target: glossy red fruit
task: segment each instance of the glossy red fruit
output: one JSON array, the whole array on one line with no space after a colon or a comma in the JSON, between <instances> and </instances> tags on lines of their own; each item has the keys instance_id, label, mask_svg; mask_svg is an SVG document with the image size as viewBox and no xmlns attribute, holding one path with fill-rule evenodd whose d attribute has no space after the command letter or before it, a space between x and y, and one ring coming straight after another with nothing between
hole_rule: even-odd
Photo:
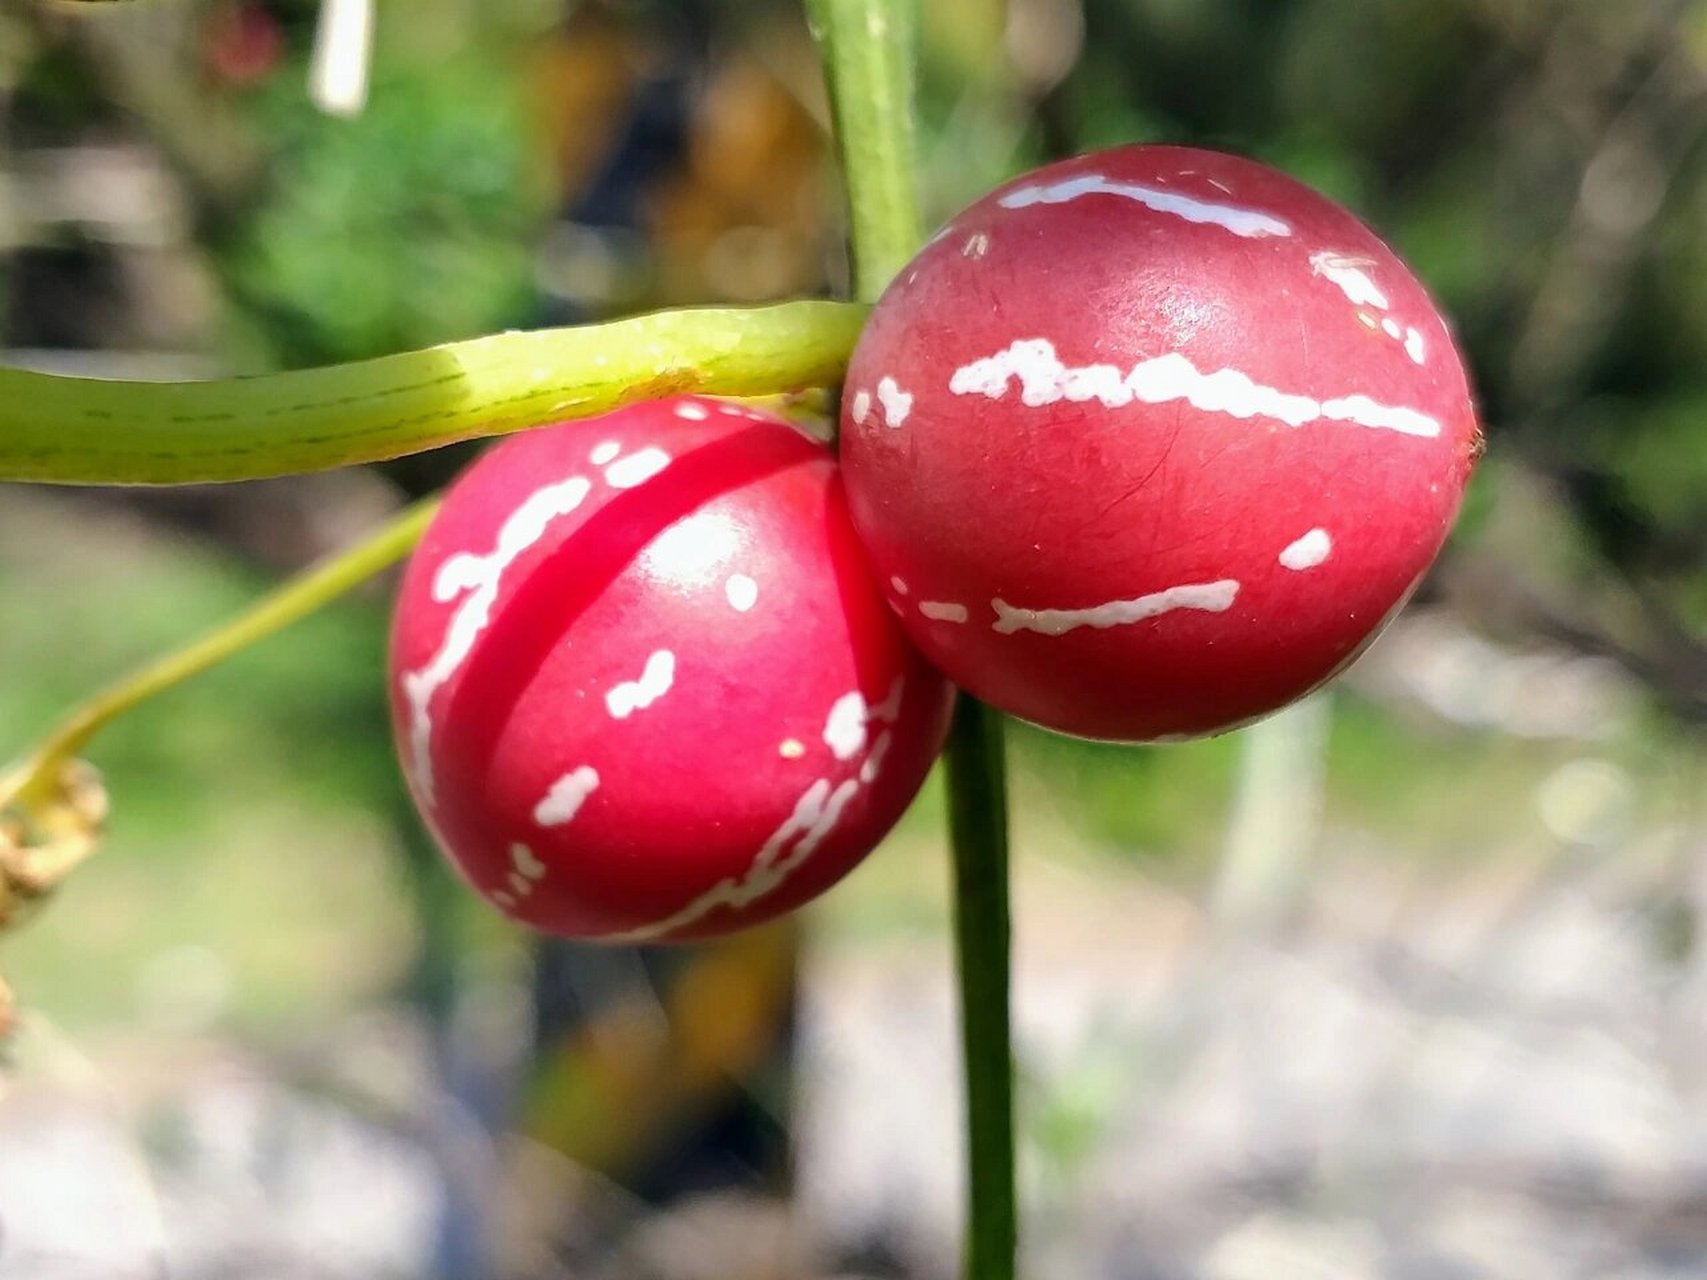
<instances>
[{"instance_id":1,"label":"glossy red fruit","mask_svg":"<svg viewBox=\"0 0 1707 1280\"><path fill-rule=\"evenodd\" d=\"M713 400L689 397L637 405L597 419L518 435L491 449L455 484L406 571L396 612L390 660L394 723L405 771L421 811L466 880L512 918L545 931L582 938L676 940L720 934L787 912L827 888L872 849L914 797L943 741L952 692L911 648L885 603L847 517L838 472L828 450L781 420Z\"/></svg>"},{"instance_id":2,"label":"glossy red fruit","mask_svg":"<svg viewBox=\"0 0 1707 1280\"><path fill-rule=\"evenodd\" d=\"M1130 146L1079 157L1018 178L971 206L938 234L880 300L849 367L843 408L843 464L854 520L911 636L950 678L1000 708L1053 729L1094 738L1146 740L1234 728L1301 695L1346 665L1403 600L1440 550L1481 445L1463 366L1442 318L1416 279L1373 233L1328 199L1262 164L1178 146Z\"/></svg>"}]
</instances>

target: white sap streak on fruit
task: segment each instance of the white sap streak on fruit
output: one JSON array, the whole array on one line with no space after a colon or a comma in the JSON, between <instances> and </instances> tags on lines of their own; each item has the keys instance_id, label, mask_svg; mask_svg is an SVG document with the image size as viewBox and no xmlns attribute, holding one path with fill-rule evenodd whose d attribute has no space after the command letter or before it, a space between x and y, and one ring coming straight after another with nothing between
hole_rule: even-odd
<instances>
[{"instance_id":1,"label":"white sap streak on fruit","mask_svg":"<svg viewBox=\"0 0 1707 1280\"><path fill-rule=\"evenodd\" d=\"M789 816L763 844L748 871L738 879L723 879L670 917L620 934L607 936L607 941L641 941L671 934L697 922L718 908L743 909L777 890L803 864L834 829L847 806L861 788L877 781L894 736L887 728L875 738L855 777L833 784L829 778L817 778L803 792ZM880 720L893 725L898 718L905 689L905 677L897 677L884 701L867 708L862 697L856 693L839 697L827 717L826 740L830 734L829 725L849 714L844 708L858 698L860 747L866 744L865 723Z\"/></svg>"},{"instance_id":2,"label":"white sap streak on fruit","mask_svg":"<svg viewBox=\"0 0 1707 1280\"><path fill-rule=\"evenodd\" d=\"M607 692L605 699L609 714L615 719L624 719L636 711L650 706L671 689L675 672L675 658L670 650L657 650L649 656L638 680L619 683Z\"/></svg>"},{"instance_id":3,"label":"white sap streak on fruit","mask_svg":"<svg viewBox=\"0 0 1707 1280\"><path fill-rule=\"evenodd\" d=\"M1204 201L1180 193L1137 184L1112 181L1099 174L1086 174L1047 184L1030 184L1016 188L998 198L1003 207L1017 209L1039 204L1063 204L1091 195L1109 195L1133 201L1154 211L1179 217L1189 222L1219 226L1243 238L1291 236L1293 228L1287 223L1269 214L1239 206Z\"/></svg>"},{"instance_id":4,"label":"white sap streak on fruit","mask_svg":"<svg viewBox=\"0 0 1707 1280\"><path fill-rule=\"evenodd\" d=\"M977 259L984 257L990 247L990 238L986 233L978 232L969 237L963 246L962 253L966 258Z\"/></svg>"},{"instance_id":5,"label":"white sap streak on fruit","mask_svg":"<svg viewBox=\"0 0 1707 1280\"><path fill-rule=\"evenodd\" d=\"M885 425L892 429L901 427L911 410L915 397L902 389L893 377L885 376L878 383L877 392L883 413Z\"/></svg>"},{"instance_id":6,"label":"white sap streak on fruit","mask_svg":"<svg viewBox=\"0 0 1707 1280\"><path fill-rule=\"evenodd\" d=\"M1313 272L1334 284L1354 307L1372 307L1384 314L1393 306L1388 296L1375 282L1367 269L1378 265L1374 259L1326 250L1313 254L1309 262ZM1408 357L1420 367L1426 360L1425 338L1417 328L1404 326L1395 316L1385 315L1379 324L1380 330L1394 341L1400 342ZM1358 320L1373 327L1375 322L1367 313L1359 312Z\"/></svg>"},{"instance_id":7,"label":"white sap streak on fruit","mask_svg":"<svg viewBox=\"0 0 1707 1280\"><path fill-rule=\"evenodd\" d=\"M739 612L746 613L754 607L758 596L758 585L754 579L745 574L733 574L725 582L725 593L730 606Z\"/></svg>"},{"instance_id":8,"label":"white sap streak on fruit","mask_svg":"<svg viewBox=\"0 0 1707 1280\"><path fill-rule=\"evenodd\" d=\"M404 673L400 682L409 709L411 765L415 780L428 806L435 802L435 787L431 756L431 700L467 659L481 633L488 627L503 575L510 565L541 539L555 520L576 510L591 492L591 483L583 477L575 477L537 489L516 507L500 528L494 549L487 554L460 553L442 562L432 584L433 599L443 604L464 596L453 613L438 651L424 666Z\"/></svg>"},{"instance_id":9,"label":"white sap streak on fruit","mask_svg":"<svg viewBox=\"0 0 1707 1280\"><path fill-rule=\"evenodd\" d=\"M1241 586L1236 580L1224 579L1208 583L1181 585L1127 600L1119 600L1081 609L1030 609L1013 606L998 598L990 602L998 617L992 628L1003 635L1027 630L1050 636L1058 636L1083 626L1100 629L1136 623L1177 610L1224 612L1231 607Z\"/></svg>"},{"instance_id":10,"label":"white sap streak on fruit","mask_svg":"<svg viewBox=\"0 0 1707 1280\"><path fill-rule=\"evenodd\" d=\"M495 903L506 910L513 909L517 906L517 899L507 891L499 890L493 892L492 899Z\"/></svg>"},{"instance_id":11,"label":"white sap streak on fruit","mask_svg":"<svg viewBox=\"0 0 1707 1280\"><path fill-rule=\"evenodd\" d=\"M823 740L838 760L845 761L852 758L865 748L868 737L867 726L875 721L893 725L899 717L906 680L898 675L881 702L868 705L862 693L856 690L843 695L832 705L822 735Z\"/></svg>"},{"instance_id":12,"label":"white sap streak on fruit","mask_svg":"<svg viewBox=\"0 0 1707 1280\"><path fill-rule=\"evenodd\" d=\"M511 868L507 877L508 883L516 898L524 898L532 894L535 883L542 880L546 873L545 864L538 859L527 845L520 843L513 843L510 848ZM515 905L513 899L506 905Z\"/></svg>"},{"instance_id":13,"label":"white sap streak on fruit","mask_svg":"<svg viewBox=\"0 0 1707 1280\"><path fill-rule=\"evenodd\" d=\"M1327 531L1318 527L1310 530L1283 549L1277 560L1286 569L1301 571L1317 567L1328 559L1332 550L1332 540Z\"/></svg>"},{"instance_id":14,"label":"white sap streak on fruit","mask_svg":"<svg viewBox=\"0 0 1707 1280\"><path fill-rule=\"evenodd\" d=\"M607 936L607 941L640 941L669 935L695 923L718 908L742 909L775 891L814 851L835 826L847 804L860 787L859 781L850 778L833 787L828 779L816 779L799 798L792 813L762 847L749 870L738 879L723 879L670 917L622 933Z\"/></svg>"},{"instance_id":15,"label":"white sap streak on fruit","mask_svg":"<svg viewBox=\"0 0 1707 1280\"><path fill-rule=\"evenodd\" d=\"M1390 308L1390 300L1365 269L1377 265L1373 259L1324 250L1311 256L1310 263L1313 272L1336 286L1353 306L1369 305L1384 312Z\"/></svg>"},{"instance_id":16,"label":"white sap streak on fruit","mask_svg":"<svg viewBox=\"0 0 1707 1280\"><path fill-rule=\"evenodd\" d=\"M599 785L600 776L592 766L583 765L557 779L533 810L533 820L542 827L560 826L572 821L588 798Z\"/></svg>"},{"instance_id":17,"label":"white sap streak on fruit","mask_svg":"<svg viewBox=\"0 0 1707 1280\"><path fill-rule=\"evenodd\" d=\"M1384 405L1363 394L1322 401L1319 414L1323 419L1346 422L1373 429L1384 429L1420 437L1439 437L1441 430L1439 422L1432 417L1406 407Z\"/></svg>"},{"instance_id":18,"label":"white sap streak on fruit","mask_svg":"<svg viewBox=\"0 0 1707 1280\"><path fill-rule=\"evenodd\" d=\"M969 617L969 611L965 605L951 602L929 601L921 601L918 606L920 613L928 619L953 623L965 623Z\"/></svg>"},{"instance_id":19,"label":"white sap streak on fruit","mask_svg":"<svg viewBox=\"0 0 1707 1280\"><path fill-rule=\"evenodd\" d=\"M847 761L860 752L866 744L868 711L864 696L857 690L843 695L831 706L822 734L823 740L837 760Z\"/></svg>"},{"instance_id":20,"label":"white sap streak on fruit","mask_svg":"<svg viewBox=\"0 0 1707 1280\"><path fill-rule=\"evenodd\" d=\"M538 859L527 845L516 842L511 844L510 853L512 865L515 871L531 881L538 881L544 877L546 868L543 862Z\"/></svg>"},{"instance_id":21,"label":"white sap streak on fruit","mask_svg":"<svg viewBox=\"0 0 1707 1280\"><path fill-rule=\"evenodd\" d=\"M875 781L881 770L883 761L892 744L893 732L885 728L877 737L873 743L870 753L860 767L859 778L862 784L868 785Z\"/></svg>"},{"instance_id":22,"label":"white sap streak on fruit","mask_svg":"<svg viewBox=\"0 0 1707 1280\"><path fill-rule=\"evenodd\" d=\"M889 724L896 723L900 715L905 686L905 678L897 675L883 701L871 706L867 713L867 720Z\"/></svg>"},{"instance_id":23,"label":"white sap streak on fruit","mask_svg":"<svg viewBox=\"0 0 1707 1280\"><path fill-rule=\"evenodd\" d=\"M709 418L709 414L705 407L697 403L687 402L676 406L674 412L677 417L690 421L703 421Z\"/></svg>"},{"instance_id":24,"label":"white sap streak on fruit","mask_svg":"<svg viewBox=\"0 0 1707 1280\"><path fill-rule=\"evenodd\" d=\"M890 580L890 584L893 590L899 595L904 597L909 594L909 586L903 579L898 576L892 576Z\"/></svg>"},{"instance_id":25,"label":"white sap streak on fruit","mask_svg":"<svg viewBox=\"0 0 1707 1280\"><path fill-rule=\"evenodd\" d=\"M591 463L596 466L602 466L612 461L621 452L621 444L615 441L606 441L597 445L591 452L589 456Z\"/></svg>"},{"instance_id":26,"label":"white sap streak on fruit","mask_svg":"<svg viewBox=\"0 0 1707 1280\"><path fill-rule=\"evenodd\" d=\"M613 488L626 489L635 487L654 477L670 463L670 456L657 447L647 447L613 462L605 469L605 480Z\"/></svg>"},{"instance_id":27,"label":"white sap streak on fruit","mask_svg":"<svg viewBox=\"0 0 1707 1280\"><path fill-rule=\"evenodd\" d=\"M1323 418L1423 437L1440 436L1439 421L1414 409L1383 405L1362 394L1324 401L1257 383L1247 375L1232 368L1203 373L1179 352L1144 360L1126 372L1111 364L1072 367L1062 363L1049 339L1017 339L1004 350L959 367L950 378L950 393L1003 399L1012 380L1018 380L1022 402L1031 407L1095 400L1112 409L1136 403L1159 404L1182 400L1203 411L1224 413L1242 419L1257 416L1271 417L1295 428Z\"/></svg>"},{"instance_id":28,"label":"white sap streak on fruit","mask_svg":"<svg viewBox=\"0 0 1707 1280\"><path fill-rule=\"evenodd\" d=\"M871 406L871 396L869 392L862 389L854 394L851 404L851 411L854 421L860 425L865 425L869 415Z\"/></svg>"}]
</instances>

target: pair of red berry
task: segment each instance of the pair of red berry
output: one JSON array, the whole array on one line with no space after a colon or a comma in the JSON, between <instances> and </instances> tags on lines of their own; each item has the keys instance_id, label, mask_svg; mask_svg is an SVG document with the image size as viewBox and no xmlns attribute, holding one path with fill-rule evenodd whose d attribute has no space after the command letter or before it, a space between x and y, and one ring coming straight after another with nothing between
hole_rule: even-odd
<instances>
[{"instance_id":1,"label":"pair of red berry","mask_svg":"<svg viewBox=\"0 0 1707 1280\"><path fill-rule=\"evenodd\" d=\"M394 634L391 677L400 753L422 812L467 879L512 918L554 933L604 939L688 939L725 932L792 910L838 880L878 842L914 797L942 744L955 683L1006 711L1068 734L1133 741L1208 734L1250 721L1321 684L1349 662L1405 598L1441 547L1480 446L1468 387L1452 338L1421 286L1372 232L1324 197L1251 161L1186 148L1128 147L1077 158L1018 178L970 207L936 236L878 303L846 374L840 459L781 419L703 397L660 401L504 441L456 484L405 575Z\"/></svg>"}]
</instances>

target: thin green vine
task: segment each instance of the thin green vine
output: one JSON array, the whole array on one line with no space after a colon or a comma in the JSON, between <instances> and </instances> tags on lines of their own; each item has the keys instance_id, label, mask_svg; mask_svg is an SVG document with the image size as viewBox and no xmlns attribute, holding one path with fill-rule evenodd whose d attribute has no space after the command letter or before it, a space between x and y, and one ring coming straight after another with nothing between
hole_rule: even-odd
<instances>
[{"instance_id":1,"label":"thin green vine","mask_svg":"<svg viewBox=\"0 0 1707 1280\"><path fill-rule=\"evenodd\" d=\"M955 888L955 942L961 1001L963 1064L967 1105L968 1213L963 1268L968 1280L1012 1280L1017 1270L1017 1215L1015 1183L1007 803L1000 717L962 694L950 736L946 759ZM870 302L918 249L923 233L916 186L912 105L912 6L905 0L808 0L825 67L848 194L856 294Z\"/></svg>"},{"instance_id":2,"label":"thin green vine","mask_svg":"<svg viewBox=\"0 0 1707 1280\"><path fill-rule=\"evenodd\" d=\"M0 480L93 484L171 484L241 480L313 471L390 458L476 437L493 436L676 392L697 391L735 396L768 395L832 383L839 378L868 309L853 303L799 301L752 309L684 309L578 328L508 333L350 364L244 379L167 383L98 380L0 368Z\"/></svg>"},{"instance_id":3,"label":"thin green vine","mask_svg":"<svg viewBox=\"0 0 1707 1280\"><path fill-rule=\"evenodd\" d=\"M338 551L267 594L236 617L183 648L150 663L99 692L72 710L18 765L0 776L0 813L13 806L28 812L49 802L78 755L99 730L143 702L179 684L306 617L403 558L415 546L439 505L436 498L417 502L355 545Z\"/></svg>"}]
</instances>

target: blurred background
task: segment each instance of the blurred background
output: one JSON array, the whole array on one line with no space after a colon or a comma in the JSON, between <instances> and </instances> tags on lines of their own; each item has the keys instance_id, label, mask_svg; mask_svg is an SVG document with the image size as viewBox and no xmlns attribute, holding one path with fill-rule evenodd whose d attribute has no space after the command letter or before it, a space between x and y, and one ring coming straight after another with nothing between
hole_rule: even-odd
<instances>
[{"instance_id":1,"label":"blurred background","mask_svg":"<svg viewBox=\"0 0 1707 1280\"><path fill-rule=\"evenodd\" d=\"M1491 446L1448 554L1408 612L1337 687L1257 730L1189 746L1116 750L1013 729L1021 1159L1032 1275L1154 1280L1460 1280L1707 1275L1707 431L1707 2L1688 0L947 0L922 5L923 176L933 219L1042 159L1133 139L1236 148L1286 168L1356 209L1405 254L1457 322L1481 394ZM941 796L934 783L890 842L803 920L691 952L537 946L452 883L412 818L393 763L382 692L387 591L382 583L127 718L94 744L116 805L109 843L32 926L0 944L26 1020L0 1062L0 1279L951 1277L961 1161ZM502 329L588 320L664 305L830 293L844 283L839 197L816 61L797 4L780 0L425 0L379 4L370 79L313 75L322 15L314 0L146 0L120 7L0 0L0 359L42 369L125 377L205 377L340 361ZM0 486L0 759L20 750L92 687L187 639L457 470L461 449L365 470L218 489L83 491Z\"/></svg>"}]
</instances>

